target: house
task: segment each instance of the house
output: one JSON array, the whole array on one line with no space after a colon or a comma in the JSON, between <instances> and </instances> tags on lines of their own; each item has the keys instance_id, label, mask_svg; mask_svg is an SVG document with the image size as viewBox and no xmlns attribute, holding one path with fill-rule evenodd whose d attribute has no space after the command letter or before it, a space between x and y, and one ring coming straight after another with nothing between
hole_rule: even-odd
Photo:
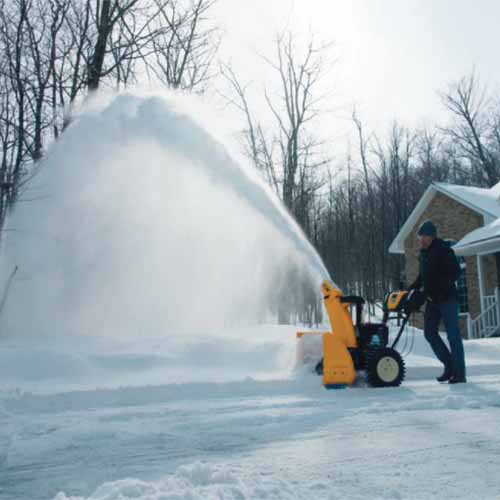
<instances>
[{"instance_id":1,"label":"house","mask_svg":"<svg viewBox=\"0 0 500 500\"><path fill-rule=\"evenodd\" d=\"M405 277L407 283L411 283L418 274L418 253L416 233L423 220L431 219L437 225L440 237L452 241L462 267L462 275L457 283L459 298L461 326L463 335L468 338L477 338L492 335L500 329L500 296L499 292L500 276L500 184L490 189L439 183L433 183L427 189L391 244L389 251L394 254L405 254ZM419 316L416 320L417 326L422 327L423 318Z\"/></svg>"}]
</instances>

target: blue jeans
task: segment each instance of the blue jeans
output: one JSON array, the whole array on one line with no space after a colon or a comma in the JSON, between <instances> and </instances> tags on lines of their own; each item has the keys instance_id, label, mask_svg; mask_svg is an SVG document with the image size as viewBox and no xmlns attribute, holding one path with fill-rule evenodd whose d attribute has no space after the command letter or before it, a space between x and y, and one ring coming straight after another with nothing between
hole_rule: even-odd
<instances>
[{"instance_id":1,"label":"blue jeans","mask_svg":"<svg viewBox=\"0 0 500 500\"><path fill-rule=\"evenodd\" d=\"M460 332L458 319L459 313L458 303L454 301L436 304L429 301L426 306L424 318L424 336L429 343L437 358L442 362L446 369L451 370L454 376L458 378L465 378L466 373L463 341ZM444 323L450 348L449 350L439 334L439 325L442 319Z\"/></svg>"}]
</instances>

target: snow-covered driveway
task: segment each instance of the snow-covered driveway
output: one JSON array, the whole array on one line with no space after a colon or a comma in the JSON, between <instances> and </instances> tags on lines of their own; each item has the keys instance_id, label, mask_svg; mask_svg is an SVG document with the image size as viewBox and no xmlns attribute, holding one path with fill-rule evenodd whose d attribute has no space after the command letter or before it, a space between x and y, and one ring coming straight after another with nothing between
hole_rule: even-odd
<instances>
[{"instance_id":1,"label":"snow-covered driveway","mask_svg":"<svg viewBox=\"0 0 500 500\"><path fill-rule=\"evenodd\" d=\"M266 371L266 361L286 359L286 354L266 343L268 356L262 356L262 345L258 340L235 355L235 363L218 369L225 377L203 373L208 382L196 382L196 378L175 384L150 384L139 360L144 353L130 361L130 353L109 353L116 365L127 366L127 374L135 369L140 384L120 386L110 372L93 373L102 380L98 384L90 374L71 376L58 366L65 379L56 383L54 372L47 380L32 366L32 379L22 380L11 359L37 357L24 346L0 343L0 357L4 370L1 377L18 377L17 391L11 379L0 394L0 498L4 500L81 499L104 500L229 499L244 498L357 499L500 498L500 343L496 340L468 342L469 385L451 387L438 384L432 379L439 369L419 338L414 355L407 359L410 367L406 384L398 389L355 388L328 392L320 387L320 379L300 372L287 377L280 372L263 376L257 369L246 379L238 373L239 355L260 358ZM79 362L88 368L96 354L80 348ZM282 329L269 336L274 340L288 331ZM90 390L91 384L108 388ZM156 346L154 350L160 358L163 351ZM186 371L195 369L194 358ZM148 374L155 381L159 372ZM86 388L81 380L91 380Z\"/></svg>"}]
</instances>

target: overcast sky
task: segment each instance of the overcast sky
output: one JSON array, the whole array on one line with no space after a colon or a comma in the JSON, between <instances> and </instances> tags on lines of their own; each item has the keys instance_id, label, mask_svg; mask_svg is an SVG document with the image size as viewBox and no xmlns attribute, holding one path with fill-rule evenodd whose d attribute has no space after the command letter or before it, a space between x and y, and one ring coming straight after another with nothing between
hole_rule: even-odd
<instances>
[{"instance_id":1,"label":"overcast sky","mask_svg":"<svg viewBox=\"0 0 500 500\"><path fill-rule=\"evenodd\" d=\"M230 61L244 83L252 81L258 89L264 80L271 81L270 73L258 54L273 55L273 42L276 32L290 25L294 32L307 34L310 29L320 40L334 40L338 62L328 82L335 91L327 107L336 108L335 117L328 118L329 132L337 144L337 151L347 141L348 123L347 119L354 103L368 127L380 133L387 129L394 118L412 126L444 120L444 113L437 92L475 67L482 80L492 89L500 89L500 0L220 0L216 9L217 22L225 30L220 57ZM257 98L256 107L262 107Z\"/></svg>"}]
</instances>

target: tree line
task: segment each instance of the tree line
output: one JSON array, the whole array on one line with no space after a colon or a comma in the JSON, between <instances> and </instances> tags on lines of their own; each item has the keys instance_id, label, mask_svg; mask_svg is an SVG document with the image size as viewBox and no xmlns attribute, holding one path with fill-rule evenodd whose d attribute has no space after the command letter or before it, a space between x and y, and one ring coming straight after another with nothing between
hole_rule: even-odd
<instances>
[{"instance_id":1,"label":"tree line","mask_svg":"<svg viewBox=\"0 0 500 500\"><path fill-rule=\"evenodd\" d=\"M329 181L327 191L312 199L312 220L319 220L318 226L309 232L332 274L342 287L354 293L359 293L373 300L381 299L386 291L407 285L402 256L390 255L387 249L431 182L444 182L483 187L491 187L500 181L500 105L496 95L488 93L473 73L452 84L439 95L447 111L447 124L413 130L395 121L385 136L366 132L359 117L354 112L352 119L357 138L357 147L345 161L344 178L336 183Z\"/></svg>"},{"instance_id":2,"label":"tree line","mask_svg":"<svg viewBox=\"0 0 500 500\"><path fill-rule=\"evenodd\" d=\"M454 83L439 95L449 117L445 125L413 129L395 121L386 135L367 130L360 115L354 110L351 117L354 142L342 161L332 161L334 146L318 132L326 111L326 88L334 70L332 44L318 43L312 36L303 44L289 31L277 35L274 50L262 57L275 75L277 84L264 92L264 102L271 120L262 122L254 111L249 87L228 64L217 65L216 59L222 34L211 18L216 0L0 0L0 224L23 191L23 187L37 169L49 143L59 138L71 122L71 110L99 88L117 90L146 81L200 94L215 82L214 74L223 75L225 99L242 114L242 149L317 248L334 280L347 292L361 294L370 299L380 298L386 290L397 287L404 278L401 257L388 255L388 247L429 183L438 181L490 187L500 180L500 97L485 90L474 72ZM311 307L303 313L306 321L318 315L311 290Z\"/></svg>"},{"instance_id":3,"label":"tree line","mask_svg":"<svg viewBox=\"0 0 500 500\"><path fill-rule=\"evenodd\" d=\"M320 83L329 72L328 66L330 45L317 44L312 37L305 49L299 50L292 35L288 33L277 37L274 59L265 59L277 75L279 93L273 100L266 91L266 101L274 122L263 125L252 110L247 85L242 84L230 66L225 68L225 75L233 91L229 101L240 110L245 125L242 140L246 154L290 211L321 255L333 279L348 293L360 294L372 301L380 300L388 290L405 286L404 263L402 256L389 255L388 248L424 192L432 182L444 182L485 187L490 187L500 181L500 95L487 91L474 72L449 85L439 96L448 116L445 124L413 129L395 121L385 135L368 131L355 109L350 117L354 141L344 159L334 165L318 130L321 126L321 113L325 106Z\"/></svg>"}]
</instances>

